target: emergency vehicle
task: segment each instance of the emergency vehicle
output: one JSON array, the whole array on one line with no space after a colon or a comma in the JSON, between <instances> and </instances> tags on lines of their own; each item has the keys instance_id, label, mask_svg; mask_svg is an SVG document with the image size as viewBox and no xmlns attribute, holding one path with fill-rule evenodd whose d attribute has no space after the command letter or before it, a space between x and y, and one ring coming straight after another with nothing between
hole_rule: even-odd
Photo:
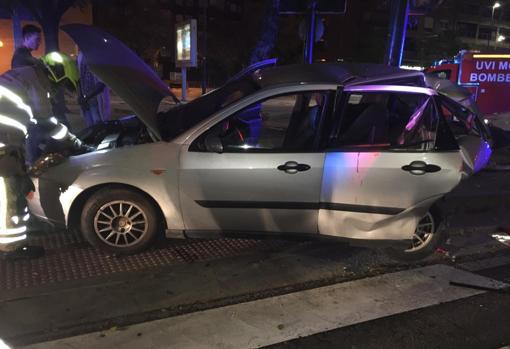
<instances>
[{"instance_id":1,"label":"emergency vehicle","mask_svg":"<svg viewBox=\"0 0 510 349\"><path fill-rule=\"evenodd\" d=\"M426 69L427 73L434 75L439 78L447 79L458 85L468 88L472 93L483 116L494 114L498 114L510 112L510 54L502 53L484 53L473 51L462 51L452 60L442 60L430 68Z\"/></svg>"}]
</instances>

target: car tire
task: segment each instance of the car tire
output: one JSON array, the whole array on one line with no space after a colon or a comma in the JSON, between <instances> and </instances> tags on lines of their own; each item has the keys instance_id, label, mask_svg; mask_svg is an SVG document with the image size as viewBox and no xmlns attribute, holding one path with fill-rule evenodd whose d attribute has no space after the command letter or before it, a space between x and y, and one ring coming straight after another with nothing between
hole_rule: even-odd
<instances>
[{"instance_id":1,"label":"car tire","mask_svg":"<svg viewBox=\"0 0 510 349\"><path fill-rule=\"evenodd\" d=\"M144 250L152 244L160 229L157 211L154 206L144 195L133 190L121 188L107 188L94 193L86 202L82 211L80 225L83 235L90 244L105 251L117 254L133 254Z\"/></svg>"},{"instance_id":2,"label":"car tire","mask_svg":"<svg viewBox=\"0 0 510 349\"><path fill-rule=\"evenodd\" d=\"M434 253L439 246L446 240L446 231L440 228L441 217L435 209L431 209L427 214L422 217L418 224L410 246L406 247L393 247L386 249L388 256L394 260L408 262L415 262L424 259Z\"/></svg>"}]
</instances>

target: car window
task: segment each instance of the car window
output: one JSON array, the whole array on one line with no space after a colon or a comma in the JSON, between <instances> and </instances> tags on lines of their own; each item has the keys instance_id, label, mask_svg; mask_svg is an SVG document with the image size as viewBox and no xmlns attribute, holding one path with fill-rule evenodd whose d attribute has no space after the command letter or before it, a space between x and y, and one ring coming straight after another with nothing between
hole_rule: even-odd
<instances>
[{"instance_id":1,"label":"car window","mask_svg":"<svg viewBox=\"0 0 510 349\"><path fill-rule=\"evenodd\" d=\"M330 148L388 149L401 150L429 150L433 148L437 130L438 118L432 97L420 94L381 92L368 92L364 93L353 93L349 94L342 114L340 126L330 145Z\"/></svg>"},{"instance_id":2,"label":"car window","mask_svg":"<svg viewBox=\"0 0 510 349\"><path fill-rule=\"evenodd\" d=\"M328 96L326 92L309 92L276 96L253 104L247 107L225 119L207 131L192 144L190 151L214 151L207 147L212 137L221 142L222 152L274 152L297 151L311 151L319 128L321 116L327 102Z\"/></svg>"},{"instance_id":3,"label":"car window","mask_svg":"<svg viewBox=\"0 0 510 349\"><path fill-rule=\"evenodd\" d=\"M475 114L468 109L443 97L440 100L440 108L443 116L447 122L451 130L456 138L467 135L477 136L479 137L482 135L486 136L484 132L485 130L483 126Z\"/></svg>"}]
</instances>

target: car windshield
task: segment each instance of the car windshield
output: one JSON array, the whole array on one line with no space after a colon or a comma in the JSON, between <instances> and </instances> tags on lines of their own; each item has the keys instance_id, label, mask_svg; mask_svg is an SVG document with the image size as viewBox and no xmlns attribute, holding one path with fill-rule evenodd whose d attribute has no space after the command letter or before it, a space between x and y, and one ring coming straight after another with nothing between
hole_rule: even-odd
<instances>
[{"instance_id":1,"label":"car windshield","mask_svg":"<svg viewBox=\"0 0 510 349\"><path fill-rule=\"evenodd\" d=\"M253 93L260 89L260 85L256 81L253 74L252 74L231 82L186 104L181 104L167 111L163 112L158 115L158 123L160 131L164 140L168 141L179 135L183 132L190 129L213 114L244 97Z\"/></svg>"}]
</instances>

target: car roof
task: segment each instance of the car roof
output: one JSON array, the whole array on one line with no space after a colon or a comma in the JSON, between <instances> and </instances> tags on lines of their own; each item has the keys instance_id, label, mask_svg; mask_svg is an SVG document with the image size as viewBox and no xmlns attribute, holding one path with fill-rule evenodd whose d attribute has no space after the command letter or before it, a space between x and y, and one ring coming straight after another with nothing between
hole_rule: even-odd
<instances>
[{"instance_id":1,"label":"car roof","mask_svg":"<svg viewBox=\"0 0 510 349\"><path fill-rule=\"evenodd\" d=\"M280 85L311 84L331 84L343 86L348 86L353 85L390 83L394 85L407 85L425 87L424 73L417 71L405 70L394 67L378 64L334 63L317 63L315 64L296 64L266 68L255 72L255 78L257 82L262 88Z\"/></svg>"}]
</instances>

